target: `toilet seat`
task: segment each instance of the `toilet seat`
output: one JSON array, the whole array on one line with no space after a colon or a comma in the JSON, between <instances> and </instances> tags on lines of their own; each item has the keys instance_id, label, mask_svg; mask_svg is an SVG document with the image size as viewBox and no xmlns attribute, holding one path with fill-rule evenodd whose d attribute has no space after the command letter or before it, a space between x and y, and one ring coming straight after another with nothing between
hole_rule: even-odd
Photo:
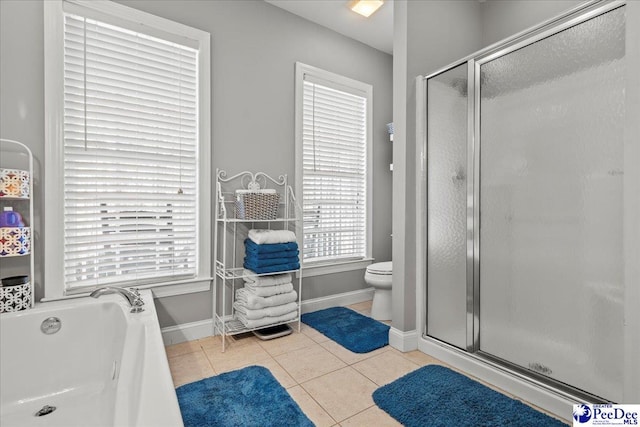
<instances>
[{"instance_id":1,"label":"toilet seat","mask_svg":"<svg viewBox=\"0 0 640 427\"><path fill-rule=\"evenodd\" d=\"M366 268L366 272L370 274L379 275L383 275L388 276L392 275L392 262L385 262L375 263L370 265Z\"/></svg>"},{"instance_id":2,"label":"toilet seat","mask_svg":"<svg viewBox=\"0 0 640 427\"><path fill-rule=\"evenodd\" d=\"M392 316L392 286L393 282L392 269L392 262L382 262L369 265L366 269L364 277L365 282L374 288L371 312L371 317L377 320L391 320Z\"/></svg>"}]
</instances>

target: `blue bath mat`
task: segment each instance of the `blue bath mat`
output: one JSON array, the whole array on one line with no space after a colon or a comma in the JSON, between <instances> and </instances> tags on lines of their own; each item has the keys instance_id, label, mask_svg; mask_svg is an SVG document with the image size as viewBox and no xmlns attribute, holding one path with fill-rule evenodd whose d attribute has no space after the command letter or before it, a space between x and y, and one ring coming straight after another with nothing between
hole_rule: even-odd
<instances>
[{"instance_id":1,"label":"blue bath mat","mask_svg":"<svg viewBox=\"0 0 640 427\"><path fill-rule=\"evenodd\" d=\"M367 353L387 345L390 326L363 315L344 307L334 307L310 313L306 313L301 316L302 322L310 326L354 353Z\"/></svg>"},{"instance_id":2,"label":"blue bath mat","mask_svg":"<svg viewBox=\"0 0 640 427\"><path fill-rule=\"evenodd\" d=\"M251 366L245 368L205 379L178 387L176 391L185 427L270 426L305 426L314 427L313 423L308 419L286 391L265 367Z\"/></svg>"},{"instance_id":3,"label":"blue bath mat","mask_svg":"<svg viewBox=\"0 0 640 427\"><path fill-rule=\"evenodd\" d=\"M439 426L463 426L476 427L480 426L549 427L561 426L566 427L563 423L516 400L512 399L446 367L435 365L428 365L406 375L391 383L376 390L372 395L375 403L399 422L408 427Z\"/></svg>"}]
</instances>

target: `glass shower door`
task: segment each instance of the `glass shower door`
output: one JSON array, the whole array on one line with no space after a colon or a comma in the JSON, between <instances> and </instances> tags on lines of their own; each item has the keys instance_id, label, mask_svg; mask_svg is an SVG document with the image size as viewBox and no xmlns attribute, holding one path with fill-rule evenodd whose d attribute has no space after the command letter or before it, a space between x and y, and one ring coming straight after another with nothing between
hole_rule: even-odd
<instances>
[{"instance_id":1,"label":"glass shower door","mask_svg":"<svg viewBox=\"0 0 640 427\"><path fill-rule=\"evenodd\" d=\"M625 51L625 8L621 7L486 62L480 59L480 225L480 351L613 401L622 400L623 368L623 150Z\"/></svg>"},{"instance_id":2,"label":"glass shower door","mask_svg":"<svg viewBox=\"0 0 640 427\"><path fill-rule=\"evenodd\" d=\"M467 64L465 63L427 80L427 201L428 205L427 226L427 335L461 348L466 348L467 318L466 252L467 248L466 232L467 180L467 147L468 89Z\"/></svg>"}]
</instances>

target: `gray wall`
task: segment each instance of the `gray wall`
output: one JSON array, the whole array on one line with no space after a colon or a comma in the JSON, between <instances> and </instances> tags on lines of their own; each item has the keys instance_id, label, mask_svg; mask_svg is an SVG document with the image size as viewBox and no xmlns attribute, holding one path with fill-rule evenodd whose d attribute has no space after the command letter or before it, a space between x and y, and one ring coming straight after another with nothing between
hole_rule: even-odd
<instances>
[{"instance_id":1,"label":"gray wall","mask_svg":"<svg viewBox=\"0 0 640 427\"><path fill-rule=\"evenodd\" d=\"M415 77L440 68L481 48L481 3L474 0L446 1L396 1L394 11L396 15L396 31L402 32L402 14L405 18L407 45L405 58L399 58L394 43L394 76L406 75L406 83L399 89L403 93L394 92L394 107L405 108L406 114L397 115L394 108L394 122L406 122L406 133L398 137L394 134L394 180L393 247L394 269L393 300L393 326L403 331L415 330L416 304L416 263L423 260L416 260L416 171L416 140Z\"/></svg>"},{"instance_id":2,"label":"gray wall","mask_svg":"<svg viewBox=\"0 0 640 427\"><path fill-rule=\"evenodd\" d=\"M212 133L213 149L212 170L223 168L231 174L246 170L260 170L272 175L287 174L294 180L294 62L299 61L373 85L373 183L373 256L379 261L391 260L391 174L388 168L392 156L385 125L392 120L392 56L374 49L259 0L235 1L168 1L119 1L125 5L207 31L211 34L212 84ZM44 115L43 12L42 1L23 1L1 0L0 5L1 27L0 34L1 90L0 133L3 137L21 140L32 148L38 162L36 177L44 175ZM161 327L211 318L211 292L168 297L156 300ZM303 300L366 288L363 278L364 271L354 273L335 274L304 279ZM38 296L42 296L42 274L45 255L42 250L43 223L39 218L35 226L38 235L36 255ZM36 213L40 219L43 213L43 188L41 182L36 182Z\"/></svg>"},{"instance_id":3,"label":"gray wall","mask_svg":"<svg viewBox=\"0 0 640 427\"><path fill-rule=\"evenodd\" d=\"M481 3L474 0L447 1L443 0L429 0L417 1L395 0L394 5L394 120L396 131L394 138L394 175L393 248L394 270L393 305L393 326L403 331L416 329L416 266L418 262L427 262L415 258L417 240L416 229L416 157L415 76L426 75L487 46L533 26L581 3L581 1L529 0L491 0ZM399 78L406 79L402 85L397 82Z\"/></svg>"},{"instance_id":4,"label":"gray wall","mask_svg":"<svg viewBox=\"0 0 640 427\"><path fill-rule=\"evenodd\" d=\"M32 1L16 2L0 1L0 137L19 141L27 145L32 151L34 157L33 196L35 224L31 224L34 244L32 253L35 258L35 280L37 297L42 297L43 263L44 250L43 246L44 196L43 188L44 164L44 59L43 8L40 2ZM19 274L17 271L3 271L1 276ZM8 263L3 263L3 268L9 269Z\"/></svg>"},{"instance_id":5,"label":"gray wall","mask_svg":"<svg viewBox=\"0 0 640 427\"><path fill-rule=\"evenodd\" d=\"M584 2L584 0L489 0L482 4L482 40L483 48L549 19Z\"/></svg>"}]
</instances>

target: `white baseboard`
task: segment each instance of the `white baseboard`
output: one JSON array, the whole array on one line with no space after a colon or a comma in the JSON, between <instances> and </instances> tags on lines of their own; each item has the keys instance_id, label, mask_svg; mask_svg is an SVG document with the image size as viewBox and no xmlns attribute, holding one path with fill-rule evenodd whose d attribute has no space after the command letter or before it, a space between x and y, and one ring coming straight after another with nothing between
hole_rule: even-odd
<instances>
[{"instance_id":1,"label":"white baseboard","mask_svg":"<svg viewBox=\"0 0 640 427\"><path fill-rule=\"evenodd\" d=\"M304 313L316 311L332 307L349 305L370 300L373 298L374 288L368 288L359 290L317 298L302 301L301 306L301 312Z\"/></svg>"},{"instance_id":2,"label":"white baseboard","mask_svg":"<svg viewBox=\"0 0 640 427\"><path fill-rule=\"evenodd\" d=\"M212 335L212 318L199 321L193 322L162 328L161 330L165 346L207 337ZM344 306L366 301L373 299L374 288L368 288L360 290L302 301L301 308L302 313L310 312L337 306Z\"/></svg>"},{"instance_id":3,"label":"white baseboard","mask_svg":"<svg viewBox=\"0 0 640 427\"><path fill-rule=\"evenodd\" d=\"M401 331L393 327L391 327L389 331L389 345L402 352L407 352L412 351L418 349L418 334L417 330L407 331Z\"/></svg>"},{"instance_id":4,"label":"white baseboard","mask_svg":"<svg viewBox=\"0 0 640 427\"><path fill-rule=\"evenodd\" d=\"M433 341L421 337L417 340L419 350L469 374L478 378L541 408L569 422L572 417L572 405L579 402L570 399L553 391L521 378L511 373L507 370L466 354Z\"/></svg>"},{"instance_id":5,"label":"white baseboard","mask_svg":"<svg viewBox=\"0 0 640 427\"><path fill-rule=\"evenodd\" d=\"M161 331L164 343L165 346L207 337L212 335L212 318L199 321L193 322L162 328Z\"/></svg>"}]
</instances>

